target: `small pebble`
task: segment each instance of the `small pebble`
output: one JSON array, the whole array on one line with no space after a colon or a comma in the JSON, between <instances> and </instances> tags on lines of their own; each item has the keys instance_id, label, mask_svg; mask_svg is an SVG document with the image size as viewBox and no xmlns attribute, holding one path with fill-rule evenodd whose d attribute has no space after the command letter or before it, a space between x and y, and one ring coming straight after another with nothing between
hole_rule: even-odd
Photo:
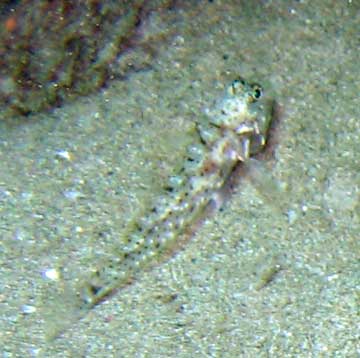
<instances>
[{"instance_id":1,"label":"small pebble","mask_svg":"<svg viewBox=\"0 0 360 358\"><path fill-rule=\"evenodd\" d=\"M78 198L83 196L83 195L80 191L74 190L66 190L65 192L64 190L64 195L67 199L72 200L77 200Z\"/></svg>"},{"instance_id":2,"label":"small pebble","mask_svg":"<svg viewBox=\"0 0 360 358\"><path fill-rule=\"evenodd\" d=\"M22 305L21 308L22 313L27 314L31 314L35 312L36 312L36 307L29 305Z\"/></svg>"},{"instance_id":3,"label":"small pebble","mask_svg":"<svg viewBox=\"0 0 360 358\"><path fill-rule=\"evenodd\" d=\"M48 269L43 272L43 276L48 279L55 281L59 279L60 278L60 274L58 270L54 268L49 268L51 269Z\"/></svg>"},{"instance_id":4,"label":"small pebble","mask_svg":"<svg viewBox=\"0 0 360 358\"><path fill-rule=\"evenodd\" d=\"M289 210L287 213L288 219L288 223L291 225L295 222L298 216L295 210Z\"/></svg>"},{"instance_id":5,"label":"small pebble","mask_svg":"<svg viewBox=\"0 0 360 358\"><path fill-rule=\"evenodd\" d=\"M56 151L55 156L56 158L65 160L70 161L72 160L72 155L69 151L65 150L58 150L60 151Z\"/></svg>"}]
</instances>

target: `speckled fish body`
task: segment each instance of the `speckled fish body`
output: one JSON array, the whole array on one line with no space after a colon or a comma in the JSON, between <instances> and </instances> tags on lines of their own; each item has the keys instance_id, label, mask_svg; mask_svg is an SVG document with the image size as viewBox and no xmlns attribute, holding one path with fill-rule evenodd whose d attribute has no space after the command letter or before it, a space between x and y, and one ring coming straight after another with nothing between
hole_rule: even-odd
<instances>
[{"instance_id":1,"label":"speckled fish body","mask_svg":"<svg viewBox=\"0 0 360 358\"><path fill-rule=\"evenodd\" d=\"M139 271L148 267L174 248L183 235L187 233L206 213L207 209L213 205L217 206L221 200L220 192L239 163L245 162L264 147L271 119L267 112L266 104L261 100L262 90L258 84L250 84L240 78L232 82L228 87L225 94L209 108L205 110L205 115L197 124L197 131L199 135L199 142L189 147L187 157L184 164L179 173L170 177L168 185L165 189L165 193L149 210L147 214L132 224L125 239L125 245L114 254L113 258L108 260L95 269L77 288L78 311L87 311L104 299L115 290L127 284L132 277Z\"/></svg>"}]
</instances>

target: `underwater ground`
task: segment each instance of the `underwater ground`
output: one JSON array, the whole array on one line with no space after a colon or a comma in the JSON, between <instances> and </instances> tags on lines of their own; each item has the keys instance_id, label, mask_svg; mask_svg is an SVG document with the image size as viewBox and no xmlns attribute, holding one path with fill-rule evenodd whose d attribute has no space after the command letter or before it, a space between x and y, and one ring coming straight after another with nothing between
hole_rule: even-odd
<instances>
[{"instance_id":1,"label":"underwater ground","mask_svg":"<svg viewBox=\"0 0 360 358\"><path fill-rule=\"evenodd\" d=\"M177 9L176 20L168 29L174 32L170 41L162 46L151 67L111 83L99 92L47 113L34 115L18 126L0 122L0 233L1 237L0 294L0 349L3 357L97 357L356 357L360 355L360 178L359 33L360 7L358 1L201 1ZM265 184L258 191L249 179L240 180L222 210L208 217L179 251L150 270L140 273L133 283L117 292L78 322L58 313L57 306L72 305L60 294L110 254L113 247L121 244L121 236L130 220L140 214L158 194L168 175L181 164L186 147L192 141L193 123L207 105L222 93L224 86L238 74L262 84L268 95L278 102L276 137L273 157L261 161ZM64 326L64 332L54 340L50 335ZM160 26L155 13L148 26ZM272 183L278 183L278 191L272 191Z\"/></svg>"}]
</instances>

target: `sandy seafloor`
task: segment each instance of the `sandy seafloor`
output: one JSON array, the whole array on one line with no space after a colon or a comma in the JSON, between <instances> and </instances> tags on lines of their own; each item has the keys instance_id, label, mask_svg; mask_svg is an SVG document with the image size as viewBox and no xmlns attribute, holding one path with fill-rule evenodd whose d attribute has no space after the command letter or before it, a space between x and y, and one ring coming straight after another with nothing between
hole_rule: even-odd
<instances>
[{"instance_id":1,"label":"sandy seafloor","mask_svg":"<svg viewBox=\"0 0 360 358\"><path fill-rule=\"evenodd\" d=\"M1 122L0 139L1 264L0 269L0 357L178 357L360 357L360 166L359 45L360 2L356 1L320 1L227 1L201 2L178 11L172 40L161 49L151 68L131 75L124 81L115 81L98 93L59 108L48 114L35 115L22 125L9 126ZM192 142L193 123L211 101L222 93L224 85L238 74L260 82L282 108L277 133L279 140L273 159L263 163L266 175L272 176L281 188L279 193L259 193L249 181L241 181L221 211L208 218L181 250L149 271L141 272L133 284L123 289L94 309L82 320L69 324L62 336L54 340L44 339L55 329L64 325L70 317L57 313L57 306L66 305L60 293L65 285L76 281L109 253L114 245L121 245L121 234L129 221L160 193L161 186L175 166L180 166L187 144ZM51 280L52 269L62 274L58 280Z\"/></svg>"}]
</instances>

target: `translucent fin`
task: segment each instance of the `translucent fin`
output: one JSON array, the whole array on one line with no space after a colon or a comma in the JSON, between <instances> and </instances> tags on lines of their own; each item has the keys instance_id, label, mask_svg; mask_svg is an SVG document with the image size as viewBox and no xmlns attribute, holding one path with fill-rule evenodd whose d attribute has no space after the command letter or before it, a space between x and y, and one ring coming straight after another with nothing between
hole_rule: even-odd
<instances>
[{"instance_id":1,"label":"translucent fin","mask_svg":"<svg viewBox=\"0 0 360 358\"><path fill-rule=\"evenodd\" d=\"M270 174L268 169L263 162L261 162L253 158L250 158L243 163L245 167L246 176L250 181L253 186L266 201L270 205L282 213L286 212L289 204L285 187L281 182L277 180Z\"/></svg>"}]
</instances>

